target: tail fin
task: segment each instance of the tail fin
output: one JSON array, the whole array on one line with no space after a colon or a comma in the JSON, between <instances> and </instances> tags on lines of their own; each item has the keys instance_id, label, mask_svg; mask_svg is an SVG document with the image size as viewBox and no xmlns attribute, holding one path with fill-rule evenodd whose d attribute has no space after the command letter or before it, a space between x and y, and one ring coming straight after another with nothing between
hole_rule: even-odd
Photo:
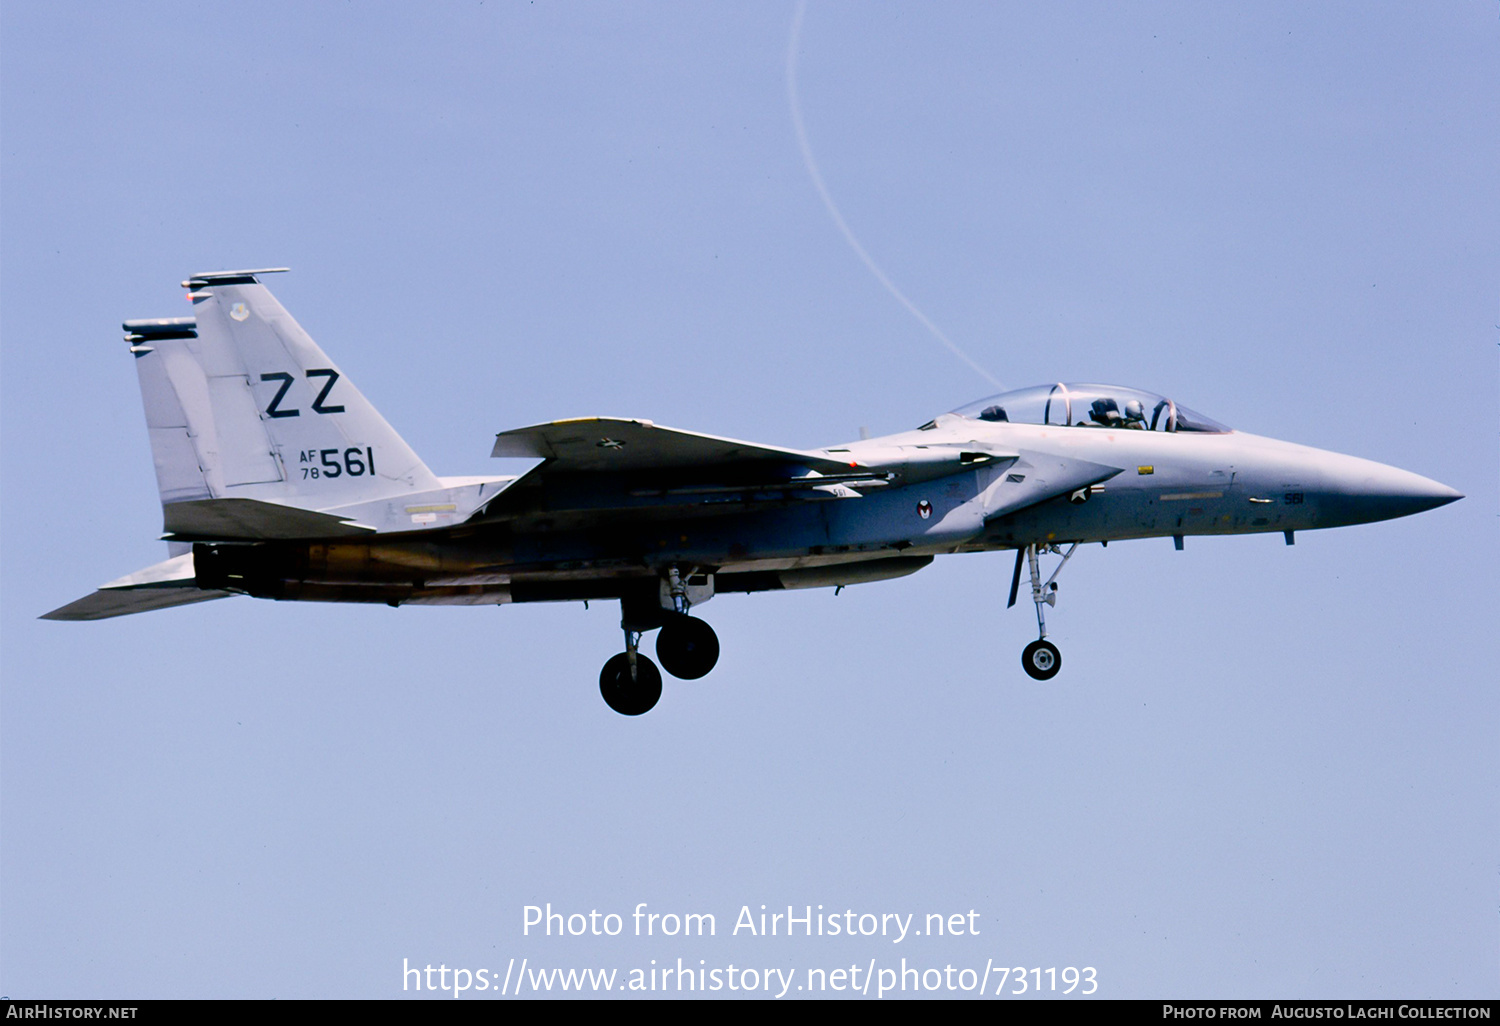
<instances>
[{"instance_id":1,"label":"tail fin","mask_svg":"<svg viewBox=\"0 0 1500 1026\"><path fill-rule=\"evenodd\" d=\"M199 274L185 281L196 317L126 322L124 326L136 360L163 507L198 500L247 499L311 511L437 489L438 479L258 280L267 270Z\"/></svg>"}]
</instances>

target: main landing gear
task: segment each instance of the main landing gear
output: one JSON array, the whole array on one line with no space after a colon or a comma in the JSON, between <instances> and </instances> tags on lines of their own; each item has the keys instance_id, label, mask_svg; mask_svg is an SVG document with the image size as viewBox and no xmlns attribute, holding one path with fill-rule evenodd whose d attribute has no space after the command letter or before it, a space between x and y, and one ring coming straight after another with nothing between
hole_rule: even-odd
<instances>
[{"instance_id":1,"label":"main landing gear","mask_svg":"<svg viewBox=\"0 0 1500 1026\"><path fill-rule=\"evenodd\" d=\"M637 653L640 632L625 629L627 650L610 658L603 667L600 677L600 691L606 703L615 711L623 715L639 715L652 709L659 699L662 691L662 675L651 659Z\"/></svg>"},{"instance_id":2,"label":"main landing gear","mask_svg":"<svg viewBox=\"0 0 1500 1026\"><path fill-rule=\"evenodd\" d=\"M715 666L720 652L718 637L707 623L688 614L689 605L685 586L675 566L665 574L673 607L666 610L658 601L637 601L622 599L622 626L625 636L626 650L607 661L600 675L600 691L609 708L624 715L639 715L653 708L662 694L662 675L656 665L638 650L642 633L660 627L656 645L657 657L669 674L680 679L693 680L706 676Z\"/></svg>"},{"instance_id":3,"label":"main landing gear","mask_svg":"<svg viewBox=\"0 0 1500 1026\"><path fill-rule=\"evenodd\" d=\"M1043 606L1056 604L1057 587L1056 579L1078 546L1075 541L1064 553L1058 546L1051 544L1040 546L1033 544L1018 552L1007 608L1014 605L1017 600L1023 561L1029 565L1032 599L1036 606L1039 632L1039 638L1026 646L1022 654L1022 665L1027 674L1037 680L1049 680L1060 671L1061 657L1058 648L1047 640ZM1062 555L1062 560L1044 584L1041 579L1039 564L1039 550Z\"/></svg>"},{"instance_id":4,"label":"main landing gear","mask_svg":"<svg viewBox=\"0 0 1500 1026\"><path fill-rule=\"evenodd\" d=\"M656 652L662 666L669 674L680 679L695 680L706 676L716 665L720 649L716 634L706 622L684 614L675 614L663 625L657 638Z\"/></svg>"}]
</instances>

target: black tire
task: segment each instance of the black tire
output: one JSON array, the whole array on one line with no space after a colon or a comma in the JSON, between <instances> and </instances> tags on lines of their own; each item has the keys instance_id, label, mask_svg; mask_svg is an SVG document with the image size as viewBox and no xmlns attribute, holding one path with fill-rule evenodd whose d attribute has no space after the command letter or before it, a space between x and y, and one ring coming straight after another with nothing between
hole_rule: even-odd
<instances>
[{"instance_id":1,"label":"black tire","mask_svg":"<svg viewBox=\"0 0 1500 1026\"><path fill-rule=\"evenodd\" d=\"M1028 675L1037 680L1050 680L1059 672L1061 665L1060 651L1051 643L1042 638L1027 645L1022 654L1022 664Z\"/></svg>"},{"instance_id":2,"label":"black tire","mask_svg":"<svg viewBox=\"0 0 1500 1026\"><path fill-rule=\"evenodd\" d=\"M660 672L654 663L644 655L637 653L635 680L631 679L628 653L621 652L607 661L600 674L600 690L602 696L611 709L623 715L634 716L650 711L657 703L662 693L662 680Z\"/></svg>"},{"instance_id":3,"label":"black tire","mask_svg":"<svg viewBox=\"0 0 1500 1026\"><path fill-rule=\"evenodd\" d=\"M699 619L688 616L673 617L661 629L656 642L656 652L663 668L674 677L690 680L698 679L708 674L715 666L720 654L719 641L711 626Z\"/></svg>"}]
</instances>

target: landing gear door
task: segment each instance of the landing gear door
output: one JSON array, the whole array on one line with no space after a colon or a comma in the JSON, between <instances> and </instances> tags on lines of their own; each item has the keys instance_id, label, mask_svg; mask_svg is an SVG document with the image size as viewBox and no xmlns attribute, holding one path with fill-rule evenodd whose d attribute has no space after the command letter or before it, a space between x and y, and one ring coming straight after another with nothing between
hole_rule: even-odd
<instances>
[{"instance_id":1,"label":"landing gear door","mask_svg":"<svg viewBox=\"0 0 1500 1026\"><path fill-rule=\"evenodd\" d=\"M695 571L683 577L682 582L685 588L685 597L690 607L695 607L711 599L714 594L714 575L705 573L700 573ZM674 605L670 581L664 577L660 584L659 600L663 609L673 609Z\"/></svg>"}]
</instances>

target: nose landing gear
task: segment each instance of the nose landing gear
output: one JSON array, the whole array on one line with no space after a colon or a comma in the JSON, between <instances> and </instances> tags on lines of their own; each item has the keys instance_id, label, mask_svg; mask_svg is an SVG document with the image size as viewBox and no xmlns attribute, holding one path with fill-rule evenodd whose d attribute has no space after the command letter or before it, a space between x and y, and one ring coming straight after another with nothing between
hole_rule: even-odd
<instances>
[{"instance_id":1,"label":"nose landing gear","mask_svg":"<svg viewBox=\"0 0 1500 1026\"><path fill-rule=\"evenodd\" d=\"M1075 542L1064 552L1053 544L1040 546L1033 544L1018 552L1007 608L1016 604L1023 561L1029 565L1032 599L1036 606L1039 634L1039 638L1025 647L1022 654L1023 669L1032 679L1048 681L1060 671L1061 657L1058 648L1046 639L1044 604L1055 606L1057 593L1056 579L1079 545ZM1039 550L1061 555L1061 561L1046 582L1042 583L1039 566Z\"/></svg>"},{"instance_id":2,"label":"nose landing gear","mask_svg":"<svg viewBox=\"0 0 1500 1026\"><path fill-rule=\"evenodd\" d=\"M1027 645L1022 654L1022 664L1028 675L1037 680L1049 680L1060 670L1061 662L1060 652L1052 643L1044 639L1039 639Z\"/></svg>"}]
</instances>

